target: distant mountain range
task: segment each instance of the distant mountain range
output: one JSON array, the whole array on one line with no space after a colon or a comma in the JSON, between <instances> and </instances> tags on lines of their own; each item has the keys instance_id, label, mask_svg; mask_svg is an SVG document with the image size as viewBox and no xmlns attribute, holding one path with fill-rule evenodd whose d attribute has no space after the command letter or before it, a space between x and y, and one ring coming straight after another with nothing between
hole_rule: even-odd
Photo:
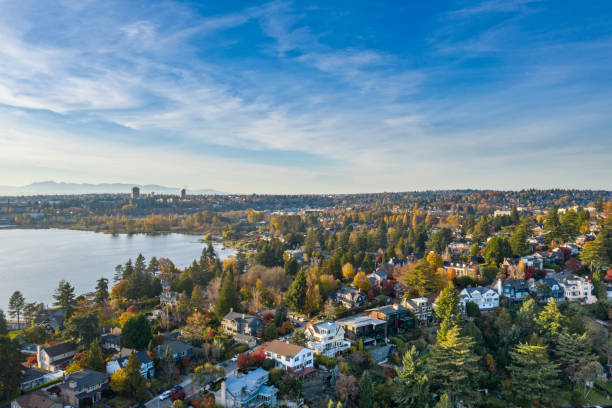
<instances>
[{"instance_id":1,"label":"distant mountain range","mask_svg":"<svg viewBox=\"0 0 612 408\"><path fill-rule=\"evenodd\" d=\"M86 184L49 181L42 182L37 182L24 186L0 186L0 196L31 195L62 195L83 194L130 193L132 187L136 186L140 188L141 195L152 191L158 194L178 194L180 188L157 185L146 185L115 183ZM187 189L187 194L197 195L200 194L227 194L222 192L211 189L199 189L195 190Z\"/></svg>"}]
</instances>

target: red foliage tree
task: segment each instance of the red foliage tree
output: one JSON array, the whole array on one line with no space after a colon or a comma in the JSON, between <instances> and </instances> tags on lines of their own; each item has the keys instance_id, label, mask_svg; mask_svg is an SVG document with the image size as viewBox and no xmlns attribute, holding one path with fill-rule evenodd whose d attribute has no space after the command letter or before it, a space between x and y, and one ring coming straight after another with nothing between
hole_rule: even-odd
<instances>
[{"instance_id":1,"label":"red foliage tree","mask_svg":"<svg viewBox=\"0 0 612 408\"><path fill-rule=\"evenodd\" d=\"M368 300L370 300L370 301L374 299L374 289L370 289L367 293Z\"/></svg>"},{"instance_id":2,"label":"red foliage tree","mask_svg":"<svg viewBox=\"0 0 612 408\"><path fill-rule=\"evenodd\" d=\"M259 365L263 363L263 362L266 358L265 351L263 347L259 347L251 353L250 354L255 361L255 363Z\"/></svg>"},{"instance_id":3,"label":"red foliage tree","mask_svg":"<svg viewBox=\"0 0 612 408\"><path fill-rule=\"evenodd\" d=\"M126 310L128 313L135 314L139 313L139 309L137 305L130 305Z\"/></svg>"},{"instance_id":4,"label":"red foliage tree","mask_svg":"<svg viewBox=\"0 0 612 408\"><path fill-rule=\"evenodd\" d=\"M262 317L263 321L267 323L274 319L275 316L274 313L270 312L266 312Z\"/></svg>"},{"instance_id":5,"label":"red foliage tree","mask_svg":"<svg viewBox=\"0 0 612 408\"><path fill-rule=\"evenodd\" d=\"M393 280L387 280L382 284L382 289L385 294L390 297L394 297L395 295L395 286L396 282Z\"/></svg>"},{"instance_id":6,"label":"red foliage tree","mask_svg":"<svg viewBox=\"0 0 612 408\"><path fill-rule=\"evenodd\" d=\"M578 272L582 267L582 265L581 261L576 258L570 258L565 264L565 270L566 270L572 274L574 274Z\"/></svg>"},{"instance_id":7,"label":"red foliage tree","mask_svg":"<svg viewBox=\"0 0 612 408\"><path fill-rule=\"evenodd\" d=\"M604 278L605 281L608 282L612 282L612 269L611 269L609 270L608 270Z\"/></svg>"},{"instance_id":8,"label":"red foliage tree","mask_svg":"<svg viewBox=\"0 0 612 408\"><path fill-rule=\"evenodd\" d=\"M526 281L532 278L534 278L535 274L535 269L532 267L525 267L524 270L524 280Z\"/></svg>"},{"instance_id":9,"label":"red foliage tree","mask_svg":"<svg viewBox=\"0 0 612 408\"><path fill-rule=\"evenodd\" d=\"M38 361L37 358L37 354L31 354L27 359L27 363L29 367L36 366Z\"/></svg>"},{"instance_id":10,"label":"red foliage tree","mask_svg":"<svg viewBox=\"0 0 612 408\"><path fill-rule=\"evenodd\" d=\"M185 391L182 389L178 390L175 390L170 393L169 397L171 401L182 400L184 400L186 396Z\"/></svg>"},{"instance_id":11,"label":"red foliage tree","mask_svg":"<svg viewBox=\"0 0 612 408\"><path fill-rule=\"evenodd\" d=\"M189 356L185 356L181 358L181 365L186 368L187 367L189 366L191 358Z\"/></svg>"},{"instance_id":12,"label":"red foliage tree","mask_svg":"<svg viewBox=\"0 0 612 408\"><path fill-rule=\"evenodd\" d=\"M238 368L239 369L243 371L247 369L251 364L250 365L251 360L248 354L244 353L242 353L237 356L236 364Z\"/></svg>"}]
</instances>

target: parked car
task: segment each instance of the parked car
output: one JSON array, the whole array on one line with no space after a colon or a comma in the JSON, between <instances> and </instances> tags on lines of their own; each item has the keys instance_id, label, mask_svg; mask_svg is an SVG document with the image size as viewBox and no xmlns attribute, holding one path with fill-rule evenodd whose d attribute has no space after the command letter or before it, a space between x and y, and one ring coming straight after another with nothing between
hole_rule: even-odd
<instances>
[{"instance_id":1,"label":"parked car","mask_svg":"<svg viewBox=\"0 0 612 408\"><path fill-rule=\"evenodd\" d=\"M169 398L170 394L171 394L172 390L168 390L159 395L159 399L161 400L165 400L165 399Z\"/></svg>"}]
</instances>

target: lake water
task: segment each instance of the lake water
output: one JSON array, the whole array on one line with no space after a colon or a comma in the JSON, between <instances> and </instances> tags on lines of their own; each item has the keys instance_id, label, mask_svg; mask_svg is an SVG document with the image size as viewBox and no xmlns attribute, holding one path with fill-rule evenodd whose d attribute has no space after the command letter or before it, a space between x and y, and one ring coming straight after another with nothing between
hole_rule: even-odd
<instances>
[{"instance_id":1,"label":"lake water","mask_svg":"<svg viewBox=\"0 0 612 408\"><path fill-rule=\"evenodd\" d=\"M49 229L0 229L0 308L7 312L8 299L15 290L20 290L28 302L43 302L50 305L53 301L52 295L60 280L67 280L74 286L77 294L93 291L99 277L107 277L111 283L116 264L125 263L130 257L133 262L140 252L146 257L147 263L152 256L170 258L177 267L184 267L192 263L193 259L198 259L205 244L197 240L201 237L181 234L149 235L138 234L132 235L121 234L115 235L84 231ZM231 249L223 249L220 244L215 244L216 253L224 260L235 252Z\"/></svg>"}]
</instances>

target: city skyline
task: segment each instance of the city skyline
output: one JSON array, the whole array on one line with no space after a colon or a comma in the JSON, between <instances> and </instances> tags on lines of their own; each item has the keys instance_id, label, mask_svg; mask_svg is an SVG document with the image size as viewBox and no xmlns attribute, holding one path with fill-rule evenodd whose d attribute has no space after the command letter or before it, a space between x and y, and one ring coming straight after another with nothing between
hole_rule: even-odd
<instances>
[{"instance_id":1,"label":"city skyline","mask_svg":"<svg viewBox=\"0 0 612 408\"><path fill-rule=\"evenodd\" d=\"M201 5L196 2L112 2L2 3L0 61L0 185L19 186L45 180L84 183L155 184L238 193L345 193L476 188L482 189L567 188L612 189L612 138L610 134L612 97L612 5L588 1L579 8L546 1L517 0L395 5L329 2L304 7L294 2L224 3Z\"/></svg>"}]
</instances>

